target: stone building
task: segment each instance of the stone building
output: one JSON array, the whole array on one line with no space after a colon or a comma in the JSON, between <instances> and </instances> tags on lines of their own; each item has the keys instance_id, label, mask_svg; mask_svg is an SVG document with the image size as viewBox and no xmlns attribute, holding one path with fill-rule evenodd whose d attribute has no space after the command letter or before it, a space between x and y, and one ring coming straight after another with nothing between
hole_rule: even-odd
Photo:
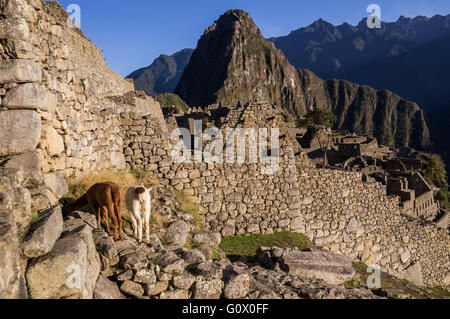
<instances>
[{"instance_id":1,"label":"stone building","mask_svg":"<svg viewBox=\"0 0 450 319\"><path fill-rule=\"evenodd\" d=\"M387 156L390 153L389 148L380 147L376 139L365 136L348 135L344 136L338 135L333 137L333 143L338 152L342 156L348 158L352 157L365 156L369 156L383 158Z\"/></svg>"},{"instance_id":2,"label":"stone building","mask_svg":"<svg viewBox=\"0 0 450 319\"><path fill-rule=\"evenodd\" d=\"M404 174L388 178L387 187L387 191L388 195L392 195L399 196L401 200L401 205L405 213L416 218L421 218L432 221L439 212L439 205L435 202L433 190L421 175L420 173L412 173L410 174Z\"/></svg>"}]
</instances>

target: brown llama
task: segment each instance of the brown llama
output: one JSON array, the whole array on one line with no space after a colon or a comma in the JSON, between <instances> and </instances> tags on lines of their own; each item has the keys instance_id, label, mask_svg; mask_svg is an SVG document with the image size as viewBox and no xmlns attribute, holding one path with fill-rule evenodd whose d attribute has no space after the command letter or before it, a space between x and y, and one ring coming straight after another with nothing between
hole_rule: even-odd
<instances>
[{"instance_id":1,"label":"brown llama","mask_svg":"<svg viewBox=\"0 0 450 319\"><path fill-rule=\"evenodd\" d=\"M122 197L122 193L120 188L117 184L110 182L103 183L99 183L94 185L81 197L73 203L65 206L62 209L64 214L68 214L85 207L89 205L97 215L97 220L98 228L101 229L101 211L106 222L106 227L109 235L110 231L108 217L110 217L114 225L114 240L117 241L118 230L119 228L119 239L123 238L121 213Z\"/></svg>"}]
</instances>

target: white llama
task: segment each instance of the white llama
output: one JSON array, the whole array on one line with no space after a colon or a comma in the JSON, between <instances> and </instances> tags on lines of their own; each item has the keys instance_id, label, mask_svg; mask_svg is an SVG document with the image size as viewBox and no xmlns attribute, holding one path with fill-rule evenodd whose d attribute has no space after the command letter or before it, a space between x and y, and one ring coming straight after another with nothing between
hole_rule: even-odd
<instances>
[{"instance_id":1,"label":"white llama","mask_svg":"<svg viewBox=\"0 0 450 319\"><path fill-rule=\"evenodd\" d=\"M131 217L133 222L134 230L134 237L138 239L139 243L143 242L142 241L143 233L143 228L145 228L146 241L149 242L150 223L151 207L151 196L150 192L152 188L147 188L146 189L144 185L140 186L135 186L128 189L125 196L125 201L128 209L131 213Z\"/></svg>"}]
</instances>

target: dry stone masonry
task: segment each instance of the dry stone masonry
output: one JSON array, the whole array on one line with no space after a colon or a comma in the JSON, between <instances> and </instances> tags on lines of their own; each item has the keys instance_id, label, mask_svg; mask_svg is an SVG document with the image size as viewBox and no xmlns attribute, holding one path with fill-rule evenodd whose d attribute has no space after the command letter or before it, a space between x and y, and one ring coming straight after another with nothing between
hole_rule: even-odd
<instances>
[{"instance_id":1,"label":"dry stone masonry","mask_svg":"<svg viewBox=\"0 0 450 319\"><path fill-rule=\"evenodd\" d=\"M81 172L98 169L121 168L125 166L122 153L122 140L118 129L120 125L119 116L120 107L104 97L112 95L119 95L133 90L133 85L106 66L101 51L77 29L67 27L67 14L57 2L14 0L2 1L2 12L5 18L0 23L1 53L0 84L1 106L0 127L1 135L7 137L0 140L0 155L13 154L36 150L39 155L44 174L55 171L66 177Z\"/></svg>"}]
</instances>

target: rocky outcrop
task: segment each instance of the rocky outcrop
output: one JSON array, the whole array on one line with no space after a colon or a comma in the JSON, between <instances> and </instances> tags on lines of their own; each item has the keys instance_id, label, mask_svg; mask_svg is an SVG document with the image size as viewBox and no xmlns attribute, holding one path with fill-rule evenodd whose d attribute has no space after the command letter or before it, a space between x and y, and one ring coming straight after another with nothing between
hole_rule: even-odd
<instances>
[{"instance_id":1,"label":"rocky outcrop","mask_svg":"<svg viewBox=\"0 0 450 319\"><path fill-rule=\"evenodd\" d=\"M94 299L125 299L125 296L121 293L116 284L111 281L103 276L104 275L99 275L93 296Z\"/></svg>"},{"instance_id":2,"label":"rocky outcrop","mask_svg":"<svg viewBox=\"0 0 450 319\"><path fill-rule=\"evenodd\" d=\"M22 249L25 256L29 258L37 258L49 253L62 233L63 229L63 219L60 206L40 214L42 219L32 225L22 244Z\"/></svg>"},{"instance_id":3,"label":"rocky outcrop","mask_svg":"<svg viewBox=\"0 0 450 319\"><path fill-rule=\"evenodd\" d=\"M43 173L39 157L36 152L30 152L12 157L4 166L8 169L19 169L23 170L24 182L24 187L30 191L31 197L31 207L32 211L40 211L48 209L51 204L48 195L49 191L45 182L45 176Z\"/></svg>"},{"instance_id":4,"label":"rocky outcrop","mask_svg":"<svg viewBox=\"0 0 450 319\"><path fill-rule=\"evenodd\" d=\"M56 242L52 250L46 255L32 260L27 269L26 275L28 287L33 298L42 299L92 299L94 291L101 268L99 256L96 251L92 234L92 228L79 220L69 220L64 223L64 233Z\"/></svg>"},{"instance_id":5,"label":"rocky outcrop","mask_svg":"<svg viewBox=\"0 0 450 319\"><path fill-rule=\"evenodd\" d=\"M344 256L326 252L319 252L315 251L311 252L293 250L284 252L279 261L280 268L287 271L289 275L294 275L318 279L324 280L325 282L333 284L341 284L352 279L355 274L355 272L352 266L352 260Z\"/></svg>"},{"instance_id":6,"label":"rocky outcrop","mask_svg":"<svg viewBox=\"0 0 450 319\"><path fill-rule=\"evenodd\" d=\"M164 239L167 244L171 244L183 246L185 245L189 235L190 230L190 226L185 222L181 220L182 221L178 221L174 222L170 225L169 226Z\"/></svg>"}]
</instances>

